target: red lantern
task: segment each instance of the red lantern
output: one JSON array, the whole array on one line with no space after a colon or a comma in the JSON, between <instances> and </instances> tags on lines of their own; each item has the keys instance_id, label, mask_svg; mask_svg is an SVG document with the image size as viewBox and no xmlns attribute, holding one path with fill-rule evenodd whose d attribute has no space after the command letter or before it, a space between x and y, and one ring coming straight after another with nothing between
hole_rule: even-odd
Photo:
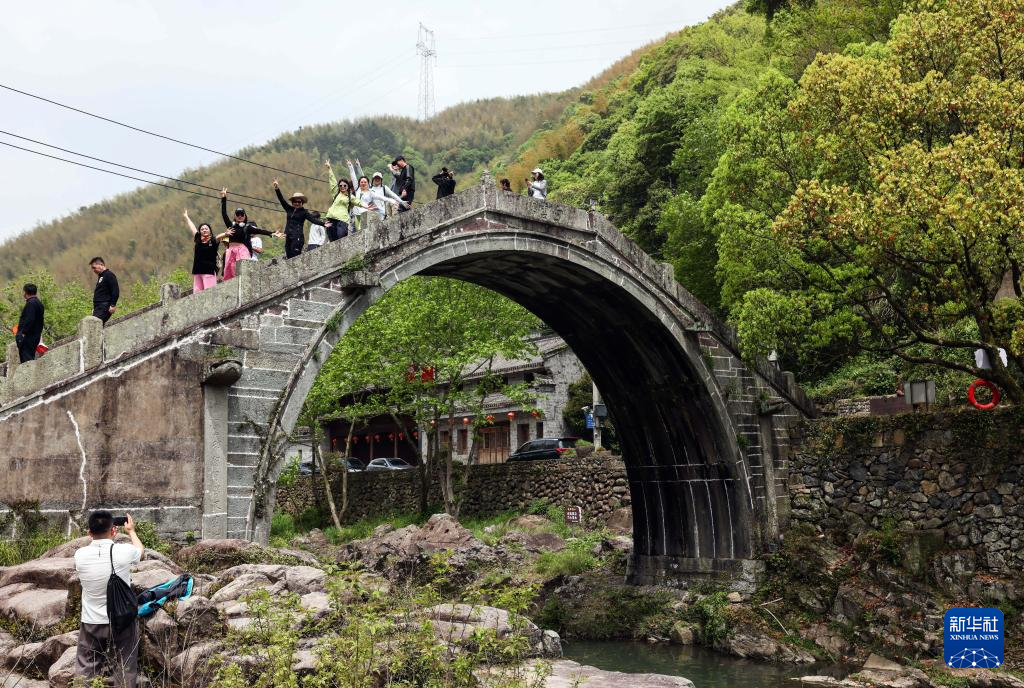
<instances>
[{"instance_id":1,"label":"red lantern","mask_svg":"<svg viewBox=\"0 0 1024 688\"><path fill-rule=\"evenodd\" d=\"M511 411L507 413L507 416L510 421L514 419L515 417L515 412Z\"/></svg>"},{"instance_id":2,"label":"red lantern","mask_svg":"<svg viewBox=\"0 0 1024 688\"><path fill-rule=\"evenodd\" d=\"M471 420L467 417L464 417L462 421L464 425L468 425L470 421Z\"/></svg>"},{"instance_id":3,"label":"red lantern","mask_svg":"<svg viewBox=\"0 0 1024 688\"><path fill-rule=\"evenodd\" d=\"M394 434L393 432L388 435L389 440L394 440L395 438L395 432Z\"/></svg>"},{"instance_id":4,"label":"red lantern","mask_svg":"<svg viewBox=\"0 0 1024 688\"><path fill-rule=\"evenodd\" d=\"M486 422L489 423L493 423L494 421L494 416L492 415L487 415L485 418Z\"/></svg>"},{"instance_id":5,"label":"red lantern","mask_svg":"<svg viewBox=\"0 0 1024 688\"><path fill-rule=\"evenodd\" d=\"M337 446L337 438L335 437L336 438L332 438L331 443L332 448L336 448Z\"/></svg>"},{"instance_id":6,"label":"red lantern","mask_svg":"<svg viewBox=\"0 0 1024 688\"><path fill-rule=\"evenodd\" d=\"M536 418L540 416L540 412L536 410L535 410L531 412L531 415Z\"/></svg>"},{"instance_id":7,"label":"red lantern","mask_svg":"<svg viewBox=\"0 0 1024 688\"><path fill-rule=\"evenodd\" d=\"M356 435L355 437L354 435L352 440L354 444L357 444L359 441L359 436Z\"/></svg>"},{"instance_id":8,"label":"red lantern","mask_svg":"<svg viewBox=\"0 0 1024 688\"><path fill-rule=\"evenodd\" d=\"M418 431L414 431L413 434L414 439L417 439L417 441L419 437L419 433Z\"/></svg>"},{"instance_id":9,"label":"red lantern","mask_svg":"<svg viewBox=\"0 0 1024 688\"><path fill-rule=\"evenodd\" d=\"M405 438L405 434L400 432L398 436L400 438L398 439L404 440Z\"/></svg>"},{"instance_id":10,"label":"red lantern","mask_svg":"<svg viewBox=\"0 0 1024 688\"><path fill-rule=\"evenodd\" d=\"M374 435L374 440L379 442L381 438L381 435L378 433Z\"/></svg>"}]
</instances>

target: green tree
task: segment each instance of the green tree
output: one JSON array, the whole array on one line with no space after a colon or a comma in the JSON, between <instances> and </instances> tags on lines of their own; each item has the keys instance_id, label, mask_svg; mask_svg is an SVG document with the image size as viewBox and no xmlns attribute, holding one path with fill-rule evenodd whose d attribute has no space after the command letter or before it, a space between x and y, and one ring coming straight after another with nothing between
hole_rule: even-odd
<instances>
[{"instance_id":1,"label":"green tree","mask_svg":"<svg viewBox=\"0 0 1024 688\"><path fill-rule=\"evenodd\" d=\"M502 393L527 406L530 402L528 391L520 385L509 385L491 372L498 358L511 359L532 354L534 349L527 336L538 327L539 321L517 304L484 288L456 280L441 278L412 278L399 284L354 322L328 359L307 399L305 414L317 417L331 417L340 414L352 422L385 413L411 417L421 429L427 430L430 449L420 462L422 497L425 501L428 464L437 457L444 463L441 488L447 513L458 513L460 494L454 479L452 447L440 448L435 431L443 418L453 424L457 413L475 415L474 437L485 420L482 404L489 394ZM410 446L419 455L419 445L407 436Z\"/></svg>"},{"instance_id":2,"label":"green tree","mask_svg":"<svg viewBox=\"0 0 1024 688\"><path fill-rule=\"evenodd\" d=\"M997 382L1014 401L1024 401L1022 314L1018 299L994 300L1004 276L1019 296L1024 244L1021 210L1024 106L1024 14L1015 0L981 0L903 15L894 23L892 41L883 49L819 57L807 71L785 111L789 124L778 123L788 162L814 160L815 166L761 165L754 177L762 188L780 175L794 190L765 233L764 210L756 227L738 230L735 235L762 247L748 254L774 252L777 269L760 276L748 270L749 284L761 283L736 300L741 341L751 354L778 347L798 355L838 345L850 350L897 356L911 363L952 369ZM989 372L974 365L973 350L986 349L996 364ZM998 348L1008 350L1009 366L998 363ZM752 264L735 256L734 265Z\"/></svg>"}]
</instances>

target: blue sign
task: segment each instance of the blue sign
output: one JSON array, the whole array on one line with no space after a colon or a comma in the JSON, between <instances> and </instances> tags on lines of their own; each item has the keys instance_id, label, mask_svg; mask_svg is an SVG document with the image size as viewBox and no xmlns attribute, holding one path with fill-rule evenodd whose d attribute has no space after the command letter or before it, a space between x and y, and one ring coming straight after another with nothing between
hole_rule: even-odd
<instances>
[{"instance_id":1,"label":"blue sign","mask_svg":"<svg viewBox=\"0 0 1024 688\"><path fill-rule=\"evenodd\" d=\"M593 413L589 412L585 412L585 416L586 426L587 429L592 429L595 427L594 422L594 418Z\"/></svg>"},{"instance_id":2,"label":"blue sign","mask_svg":"<svg viewBox=\"0 0 1024 688\"><path fill-rule=\"evenodd\" d=\"M944 661L950 668L995 668L1002 665L1004 657L1004 615L998 608L954 608L947 611L944 618Z\"/></svg>"}]
</instances>

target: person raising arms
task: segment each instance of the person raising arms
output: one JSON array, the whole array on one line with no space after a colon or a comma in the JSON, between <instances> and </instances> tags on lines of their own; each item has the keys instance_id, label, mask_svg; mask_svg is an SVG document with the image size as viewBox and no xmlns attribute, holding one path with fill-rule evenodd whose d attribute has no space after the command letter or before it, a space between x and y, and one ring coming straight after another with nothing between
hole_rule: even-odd
<instances>
[{"instance_id":1,"label":"person raising arms","mask_svg":"<svg viewBox=\"0 0 1024 688\"><path fill-rule=\"evenodd\" d=\"M352 209L357 206L375 211L376 207L361 200L353 191L351 181L345 179L337 180L329 159L325 163L329 176L329 183L335 194L333 202L326 214L324 223L329 241L334 241L349 234Z\"/></svg>"},{"instance_id":2,"label":"person raising arms","mask_svg":"<svg viewBox=\"0 0 1024 688\"><path fill-rule=\"evenodd\" d=\"M302 251L305 237L304 230L306 220L315 225L323 225L323 221L319 219L319 215L313 213L306 209L305 205L307 201L305 195L299 192L293 193L287 202L280 190L278 179L273 179L273 186L278 199L285 211L287 216L285 231L285 252L287 259L299 255Z\"/></svg>"},{"instance_id":3,"label":"person raising arms","mask_svg":"<svg viewBox=\"0 0 1024 688\"><path fill-rule=\"evenodd\" d=\"M227 235L224 233L213 237L211 226L207 223L201 223L198 228L191 219L186 208L184 212L184 218L191 232L194 243L194 249L192 273L193 277L193 292L197 293L216 285L217 279L217 257L220 240Z\"/></svg>"},{"instance_id":4,"label":"person raising arms","mask_svg":"<svg viewBox=\"0 0 1024 688\"><path fill-rule=\"evenodd\" d=\"M258 227L255 222L249 221L243 207L236 208L233 222L227 214L227 200L228 188L223 188L221 192L221 212L230 242L224 260L224 280L228 280L234 277L236 273L236 264L238 260L249 260L252 256L251 236L260 235L282 238L286 236L281 232L274 232Z\"/></svg>"}]
</instances>

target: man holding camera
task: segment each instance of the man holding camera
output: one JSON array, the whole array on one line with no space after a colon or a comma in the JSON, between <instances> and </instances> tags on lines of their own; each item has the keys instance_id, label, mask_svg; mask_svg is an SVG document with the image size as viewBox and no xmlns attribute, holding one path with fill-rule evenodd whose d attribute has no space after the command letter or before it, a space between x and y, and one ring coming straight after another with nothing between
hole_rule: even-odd
<instances>
[{"instance_id":1,"label":"man holding camera","mask_svg":"<svg viewBox=\"0 0 1024 688\"><path fill-rule=\"evenodd\" d=\"M439 199L454 194L456 185L453 173L446 167L442 167L441 172L432 177L432 181L438 186L436 198Z\"/></svg>"},{"instance_id":2,"label":"man holding camera","mask_svg":"<svg viewBox=\"0 0 1024 688\"><path fill-rule=\"evenodd\" d=\"M91 543L77 550L74 558L82 589L81 620L76 661L76 674L90 679L102 673L106 664L116 686L126 688L135 688L137 680L139 637L137 622L120 632L113 633L107 611L107 584L111 575L118 574L130 587L131 583L130 568L140 560L145 548L135 532L135 524L131 516L115 517L107 510L96 510L89 515L88 526ZM114 539L118 533L118 526L123 526L125 533L132 539L130 543L115 543Z\"/></svg>"}]
</instances>

